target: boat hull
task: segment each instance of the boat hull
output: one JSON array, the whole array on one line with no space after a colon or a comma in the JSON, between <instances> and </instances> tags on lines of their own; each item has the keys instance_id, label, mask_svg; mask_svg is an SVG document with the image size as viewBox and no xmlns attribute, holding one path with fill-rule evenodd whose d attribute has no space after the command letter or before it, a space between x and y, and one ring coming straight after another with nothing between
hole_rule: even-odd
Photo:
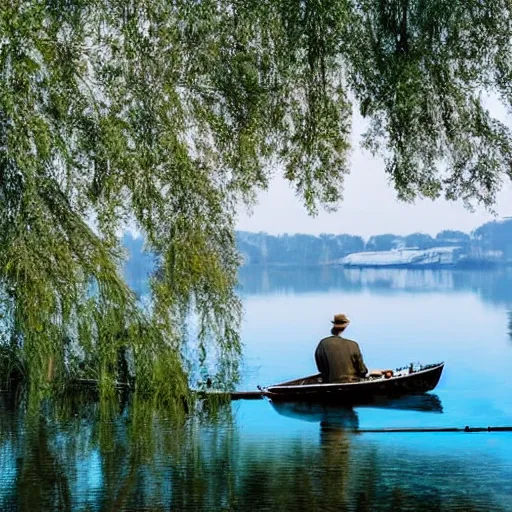
<instances>
[{"instance_id":1,"label":"boat hull","mask_svg":"<svg viewBox=\"0 0 512 512\"><path fill-rule=\"evenodd\" d=\"M444 363L430 365L413 373L394 376L390 378L367 379L356 382L325 384L317 381L322 380L319 374L267 387L264 391L266 396L273 401L317 401L345 404L359 404L370 403L382 397L398 397L406 395L419 394L432 390L437 386L444 367Z\"/></svg>"}]
</instances>

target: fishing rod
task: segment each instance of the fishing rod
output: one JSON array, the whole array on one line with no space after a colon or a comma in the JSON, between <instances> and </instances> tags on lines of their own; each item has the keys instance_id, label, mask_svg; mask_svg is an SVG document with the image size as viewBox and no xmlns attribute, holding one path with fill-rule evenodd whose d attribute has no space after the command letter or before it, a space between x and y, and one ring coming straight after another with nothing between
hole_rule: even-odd
<instances>
[{"instance_id":1,"label":"fishing rod","mask_svg":"<svg viewBox=\"0 0 512 512\"><path fill-rule=\"evenodd\" d=\"M322 430L344 430L348 432L361 433L425 433L458 432L468 433L489 432L512 432L512 426L500 426L474 427L466 426L462 428L458 427L415 427L393 428L395 427L387 428L351 429L349 428L345 429L333 426L323 425Z\"/></svg>"}]
</instances>

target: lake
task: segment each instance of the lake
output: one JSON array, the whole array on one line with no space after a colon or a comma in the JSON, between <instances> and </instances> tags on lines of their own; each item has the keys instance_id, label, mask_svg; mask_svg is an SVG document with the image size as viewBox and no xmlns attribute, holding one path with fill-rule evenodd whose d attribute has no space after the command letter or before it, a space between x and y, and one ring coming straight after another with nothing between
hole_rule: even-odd
<instances>
[{"instance_id":1,"label":"lake","mask_svg":"<svg viewBox=\"0 0 512 512\"><path fill-rule=\"evenodd\" d=\"M12 395L0 396L0 511L66 510L81 511L128 510L161 511L165 510L306 510L310 511L415 510L459 510L467 511L512 510L512 433L356 433L352 428L417 427L512 426L512 344L509 324L512 307L512 270L481 271L336 269L245 268L240 271L241 291L246 311L243 327L244 355L239 389L247 390L316 372L313 353L320 338L328 335L333 315L344 311L351 320L346 336L359 342L368 368L395 368L413 362L431 363L443 361L447 364L439 385L425 400L398 408L357 407L350 410L331 407L277 407L265 400L233 402L230 406L201 410L181 424L166 412L121 406L107 412L92 400L70 409L54 407L51 414L21 414L14 408Z\"/></svg>"}]
</instances>

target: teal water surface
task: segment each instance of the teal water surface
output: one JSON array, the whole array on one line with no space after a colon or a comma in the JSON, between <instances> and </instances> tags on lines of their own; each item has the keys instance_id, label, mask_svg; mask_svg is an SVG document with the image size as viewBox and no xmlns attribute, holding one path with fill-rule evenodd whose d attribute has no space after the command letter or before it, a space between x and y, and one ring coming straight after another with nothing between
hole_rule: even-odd
<instances>
[{"instance_id":1,"label":"teal water surface","mask_svg":"<svg viewBox=\"0 0 512 512\"><path fill-rule=\"evenodd\" d=\"M368 367L378 368L403 366L411 362L431 363L445 360L446 366L439 385L426 399L401 403L393 407L359 407L349 410L334 407L274 406L266 400L234 402L226 408L199 412L180 425L162 411L134 410L122 405L115 411L103 412L95 402L84 403L70 414L28 415L17 410L14 396L0 397L0 510L155 510L465 510L512 510L512 433L354 433L352 428L413 427L512 426L512 343L509 333L509 312L512 308L512 271L469 272L392 270L298 269L250 269L241 270L241 291L246 311L242 334L245 345L240 389L249 389L316 372L313 355L318 340L328 333L332 314L344 311L352 320L346 335L359 342Z\"/></svg>"}]
</instances>

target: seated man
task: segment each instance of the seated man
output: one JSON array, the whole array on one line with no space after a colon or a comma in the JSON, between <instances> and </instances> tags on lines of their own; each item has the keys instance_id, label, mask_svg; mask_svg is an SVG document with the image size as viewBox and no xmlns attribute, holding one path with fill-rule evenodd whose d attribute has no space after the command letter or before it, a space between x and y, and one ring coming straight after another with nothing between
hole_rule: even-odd
<instances>
[{"instance_id":1,"label":"seated man","mask_svg":"<svg viewBox=\"0 0 512 512\"><path fill-rule=\"evenodd\" d=\"M315 352L315 358L318 369L322 374L323 382L328 383L357 381L358 379L367 376L368 370L363 360L359 346L356 342L339 336L346 328L350 322L348 318L343 314L334 315L333 326L331 331L332 335L321 340L318 345Z\"/></svg>"}]
</instances>

